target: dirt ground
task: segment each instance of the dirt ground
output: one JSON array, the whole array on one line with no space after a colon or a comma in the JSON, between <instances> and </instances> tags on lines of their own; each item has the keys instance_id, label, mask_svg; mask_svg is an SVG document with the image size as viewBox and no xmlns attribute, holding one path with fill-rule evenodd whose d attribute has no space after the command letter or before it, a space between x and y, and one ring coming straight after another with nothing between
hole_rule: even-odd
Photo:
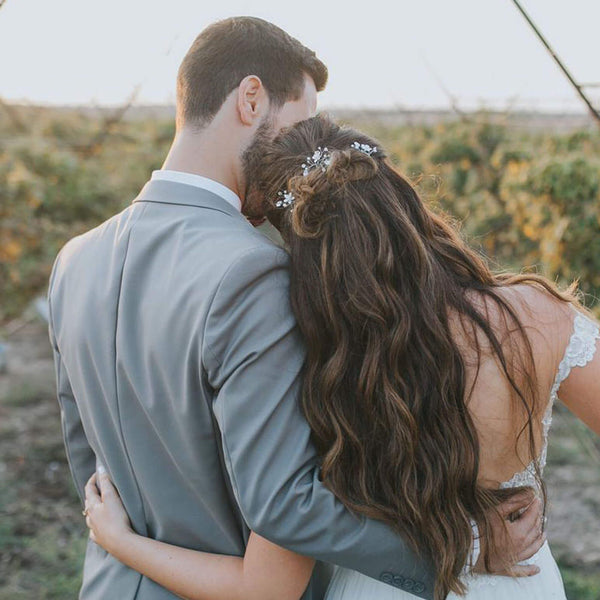
<instances>
[{"instance_id":1,"label":"dirt ground","mask_svg":"<svg viewBox=\"0 0 600 600\"><path fill-rule=\"evenodd\" d=\"M30 307L19 321L0 331L0 340L9 344L8 372L0 375L0 600L71 600L77 597L83 548L85 543L85 530L78 499L71 483L62 444L59 413L54 391L54 370L46 325ZM554 553L560 564L570 600L600 600L600 442L560 406L555 412L546 478L549 492L549 537Z\"/></svg>"}]
</instances>

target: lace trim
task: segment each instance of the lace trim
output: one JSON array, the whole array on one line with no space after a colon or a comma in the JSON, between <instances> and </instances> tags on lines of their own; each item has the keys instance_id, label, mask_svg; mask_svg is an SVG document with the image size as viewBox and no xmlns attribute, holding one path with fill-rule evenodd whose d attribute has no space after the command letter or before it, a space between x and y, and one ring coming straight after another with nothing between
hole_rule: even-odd
<instances>
[{"instance_id":1,"label":"lace trim","mask_svg":"<svg viewBox=\"0 0 600 600\"><path fill-rule=\"evenodd\" d=\"M543 427L544 441L542 469L545 466L548 440L548 435L552 421L552 412L553 406L558 396L559 387L568 376L573 367L583 367L593 359L596 351L596 342L600 337L600 329L596 323L584 315L578 312L574 320L573 332L560 365L551 391L549 403L542 421Z\"/></svg>"},{"instance_id":2,"label":"lace trim","mask_svg":"<svg viewBox=\"0 0 600 600\"><path fill-rule=\"evenodd\" d=\"M551 390L549 402L542 420L543 434L543 446L537 461L540 471L543 471L546 464L548 443L548 436L552 421L552 409L557 398L560 386L570 373L571 369L575 367L583 367L593 359L596 351L596 342L600 337L600 329L596 323L581 313L577 311L574 321L572 333L564 355L559 365L555 379ZM504 489L513 487L528 486L538 489L535 473L536 465L534 460L522 471L517 473L508 481L502 483L499 487ZM481 575L471 574L464 578L466 584L471 588L483 585L496 585L499 578L492 575ZM536 562L536 554L522 564L531 564Z\"/></svg>"},{"instance_id":3,"label":"lace trim","mask_svg":"<svg viewBox=\"0 0 600 600\"><path fill-rule=\"evenodd\" d=\"M543 446L537 462L541 471L545 467L547 456L548 436L552 421L552 410L555 402L558 397L558 391L561 384L568 376L573 367L583 367L592 360L596 350L596 340L600 339L600 330L597 324L581 313L577 312L574 320L573 331L563 357L561 361L551 390L549 402L542 420L543 434ZM535 464L533 460L524 470L516 474L508 481L501 484L501 489L526 485L535 487Z\"/></svg>"}]
</instances>

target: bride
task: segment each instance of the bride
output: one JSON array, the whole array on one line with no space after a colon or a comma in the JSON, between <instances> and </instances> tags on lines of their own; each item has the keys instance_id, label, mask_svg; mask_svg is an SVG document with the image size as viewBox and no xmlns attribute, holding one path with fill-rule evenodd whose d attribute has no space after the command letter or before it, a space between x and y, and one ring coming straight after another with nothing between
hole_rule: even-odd
<instances>
[{"instance_id":1,"label":"bride","mask_svg":"<svg viewBox=\"0 0 600 600\"><path fill-rule=\"evenodd\" d=\"M551 282L537 275L494 274L447 221L430 211L411 186L387 161L383 149L361 132L340 127L323 117L314 117L287 130L265 146L259 182L269 219L280 231L291 253L291 303L307 349L301 404L322 457L321 478L353 511L391 523L419 551L429 553L437 568L435 599L449 598L535 600L566 599L561 576L546 541L532 558L541 571L527 579L462 573L472 545L472 521L488 541L482 551L486 560L495 543L492 525L496 507L525 486L533 488L539 502L547 502L543 474L553 403L558 397L587 425L600 435L600 357L596 354L599 326L570 291L559 291ZM134 534L115 488L104 471L97 474L86 485L87 521L92 539L121 561L182 596L195 599L299 599L309 579L314 561L285 550L252 533L244 558L223 556L178 548ZM337 567L326 600L395 600L415 598L407 591Z\"/></svg>"}]
</instances>

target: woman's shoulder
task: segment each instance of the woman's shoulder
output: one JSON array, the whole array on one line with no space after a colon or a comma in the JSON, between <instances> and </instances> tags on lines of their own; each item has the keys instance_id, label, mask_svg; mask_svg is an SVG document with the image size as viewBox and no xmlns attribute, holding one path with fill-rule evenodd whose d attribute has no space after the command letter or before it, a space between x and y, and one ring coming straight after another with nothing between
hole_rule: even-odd
<instances>
[{"instance_id":1,"label":"woman's shoulder","mask_svg":"<svg viewBox=\"0 0 600 600\"><path fill-rule=\"evenodd\" d=\"M536 356L546 356L550 363L557 367L561 359L572 332L574 319L577 313L574 309L574 305L536 282L525 282L498 288L499 295L508 302L526 331L532 350Z\"/></svg>"},{"instance_id":2,"label":"woman's shoulder","mask_svg":"<svg viewBox=\"0 0 600 600\"><path fill-rule=\"evenodd\" d=\"M517 368L519 383L534 381L538 390L540 411L545 408L545 400L549 394L573 330L573 322L577 312L573 309L573 305L536 283L517 283L519 284L493 287L493 295L477 293L470 298L472 305L486 321L501 347L506 363ZM477 379L477 385L473 390L481 392L472 396L470 406L473 411L490 417L505 409L507 420L514 420L511 405L506 401L512 394L510 386L504 374L503 368L493 345L484 333L478 329L476 333L479 358L473 355L472 343L458 344L465 349L466 365L475 365L476 369L471 368ZM503 309L503 305L508 305L518 322Z\"/></svg>"},{"instance_id":3,"label":"woman's shoulder","mask_svg":"<svg viewBox=\"0 0 600 600\"><path fill-rule=\"evenodd\" d=\"M523 339L513 318L504 310L503 305L509 306L525 332L533 353L538 359L544 357L549 366L557 365L571 334L576 313L571 303L554 294L537 282L521 282L513 285L502 285L494 287L491 294L474 291L469 291L469 301L479 314L482 315L507 352L512 345L518 347L523 343ZM478 335L481 348L490 351L489 342L480 331Z\"/></svg>"}]
</instances>

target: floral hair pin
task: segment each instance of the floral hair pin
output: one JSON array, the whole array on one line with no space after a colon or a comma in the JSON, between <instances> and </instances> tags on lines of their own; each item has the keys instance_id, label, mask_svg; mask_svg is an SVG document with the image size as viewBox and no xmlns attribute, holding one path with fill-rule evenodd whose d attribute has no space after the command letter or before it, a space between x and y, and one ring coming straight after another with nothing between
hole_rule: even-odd
<instances>
[{"instance_id":1,"label":"floral hair pin","mask_svg":"<svg viewBox=\"0 0 600 600\"><path fill-rule=\"evenodd\" d=\"M369 156L375 155L378 151L377 146L371 146L368 144L362 144L356 141L351 144L351 148L358 150Z\"/></svg>"},{"instance_id":2,"label":"floral hair pin","mask_svg":"<svg viewBox=\"0 0 600 600\"><path fill-rule=\"evenodd\" d=\"M278 208L286 208L294 203L295 199L294 195L286 190L278 191L278 199L274 205Z\"/></svg>"},{"instance_id":3,"label":"floral hair pin","mask_svg":"<svg viewBox=\"0 0 600 600\"><path fill-rule=\"evenodd\" d=\"M331 155L327 147L323 148L319 147L312 154L306 158L306 162L301 165L303 172L303 176L307 176L309 172L315 168L320 168L324 173L331 162Z\"/></svg>"},{"instance_id":4,"label":"floral hair pin","mask_svg":"<svg viewBox=\"0 0 600 600\"><path fill-rule=\"evenodd\" d=\"M307 176L313 169L320 168L324 173L331 162L331 154L327 147L323 148L319 146L311 155L307 157L301 167L303 176ZM275 203L276 208L284 209L294 204L295 198L293 194L286 189L284 189L278 192L278 198ZM350 146L350 148L357 150L369 156L379 153L377 147L355 141Z\"/></svg>"}]
</instances>

